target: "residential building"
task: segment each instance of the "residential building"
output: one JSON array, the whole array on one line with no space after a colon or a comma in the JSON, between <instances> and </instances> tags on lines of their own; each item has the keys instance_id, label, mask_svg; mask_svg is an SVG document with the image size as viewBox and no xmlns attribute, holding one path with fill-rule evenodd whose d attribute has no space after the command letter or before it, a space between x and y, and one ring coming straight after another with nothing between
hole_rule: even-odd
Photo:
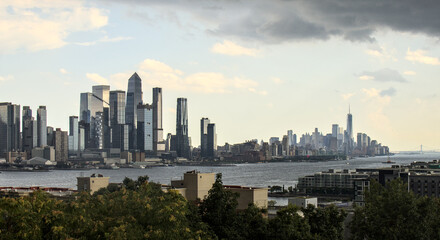
<instances>
[{"instance_id":1,"label":"residential building","mask_svg":"<svg viewBox=\"0 0 440 240\"><path fill-rule=\"evenodd\" d=\"M176 129L176 142L177 140L176 146L177 156L180 157L190 158L190 151L188 133L188 116L187 99L185 98L178 98L177 101L177 106Z\"/></svg>"},{"instance_id":2,"label":"residential building","mask_svg":"<svg viewBox=\"0 0 440 240\"><path fill-rule=\"evenodd\" d=\"M68 136L67 131L63 131L59 128L58 127L54 133L54 137L55 155L55 160L58 162L64 162L68 160Z\"/></svg>"},{"instance_id":3,"label":"residential building","mask_svg":"<svg viewBox=\"0 0 440 240\"><path fill-rule=\"evenodd\" d=\"M47 113L46 106L39 106L38 110L37 111L37 145L41 147L43 147L47 145Z\"/></svg>"}]
</instances>

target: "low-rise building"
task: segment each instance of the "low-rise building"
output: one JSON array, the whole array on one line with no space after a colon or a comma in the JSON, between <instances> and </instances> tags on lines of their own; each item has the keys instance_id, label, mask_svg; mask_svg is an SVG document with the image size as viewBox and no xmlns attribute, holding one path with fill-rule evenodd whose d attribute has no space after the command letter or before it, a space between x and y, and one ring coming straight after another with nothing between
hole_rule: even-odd
<instances>
[{"instance_id":1,"label":"low-rise building","mask_svg":"<svg viewBox=\"0 0 440 240\"><path fill-rule=\"evenodd\" d=\"M224 189L234 192L239 194L237 210L243 210L247 208L250 203L252 203L256 206L260 208L267 208L268 206L268 188L245 187L241 186L227 185L223 185Z\"/></svg>"},{"instance_id":2,"label":"low-rise building","mask_svg":"<svg viewBox=\"0 0 440 240\"><path fill-rule=\"evenodd\" d=\"M109 183L109 177L104 177L103 175L99 174L97 175L93 174L89 177L77 177L77 187L78 191L84 191L88 192L92 194L102 188L108 187Z\"/></svg>"},{"instance_id":3,"label":"low-rise building","mask_svg":"<svg viewBox=\"0 0 440 240\"><path fill-rule=\"evenodd\" d=\"M291 205L297 206L302 208L306 208L309 204L315 206L313 207L318 207L318 198L314 197L296 197L294 198L289 198L288 200L288 204L293 204Z\"/></svg>"}]
</instances>

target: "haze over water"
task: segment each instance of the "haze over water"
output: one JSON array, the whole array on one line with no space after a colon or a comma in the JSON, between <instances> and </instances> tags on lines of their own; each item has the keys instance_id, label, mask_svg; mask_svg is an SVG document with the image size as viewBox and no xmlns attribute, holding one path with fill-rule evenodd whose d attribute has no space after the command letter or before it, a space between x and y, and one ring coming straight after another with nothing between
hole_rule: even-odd
<instances>
[{"instance_id":1,"label":"haze over water","mask_svg":"<svg viewBox=\"0 0 440 240\"><path fill-rule=\"evenodd\" d=\"M76 189L76 177L83 175L88 176L94 173L98 173L110 177L110 182L118 183L122 182L125 177L136 178L139 176L148 175L151 181L169 185L171 179L180 179L185 171L197 170L201 172L211 172L222 173L224 184L231 185L241 185L259 187L264 187L276 185L295 186L299 177L330 169L382 168L391 165L383 164L387 159L386 155L381 157L363 158L359 158L346 161L346 160L322 162L280 162L253 164L237 164L236 166L224 167L194 166L157 167L144 169L135 169L123 168L116 170L99 169L87 171L61 170L55 170L47 172L4 172L0 173L0 186L25 187L31 186L60 187ZM423 154L397 154L389 158L397 164L405 165L415 161L430 161L436 159L440 159L440 153L427 153Z\"/></svg>"}]
</instances>

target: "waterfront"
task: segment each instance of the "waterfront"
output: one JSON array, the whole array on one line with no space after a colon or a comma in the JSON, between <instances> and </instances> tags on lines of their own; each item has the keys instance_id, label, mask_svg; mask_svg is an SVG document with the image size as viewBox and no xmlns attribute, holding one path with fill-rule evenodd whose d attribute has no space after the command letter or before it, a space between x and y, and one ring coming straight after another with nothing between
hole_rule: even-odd
<instances>
[{"instance_id":1,"label":"waterfront","mask_svg":"<svg viewBox=\"0 0 440 240\"><path fill-rule=\"evenodd\" d=\"M176 179L181 177L185 171L196 170L203 172L221 172L223 177L224 184L242 185L260 187L265 187L275 185L295 186L298 178L302 176L329 169L345 169L368 168L377 168L391 165L381 163L387 161L387 156L380 157L360 158L345 161L347 160L320 162L282 162L251 164L238 164L234 166L221 167L201 166L183 166L159 167L140 169L123 168L116 170L99 169L87 171L65 170L55 170L47 172L2 172L0 175L0 186L26 187L31 186L60 187L71 188L76 189L76 177L83 175L87 176L95 173L99 173L110 177L110 182L121 183L124 177L135 178L139 176L148 175L151 181L158 182L164 184L169 184L171 179ZM429 153L425 154L398 154L391 156L391 160L399 164L407 164L414 161L429 161L440 158L440 153Z\"/></svg>"}]
</instances>

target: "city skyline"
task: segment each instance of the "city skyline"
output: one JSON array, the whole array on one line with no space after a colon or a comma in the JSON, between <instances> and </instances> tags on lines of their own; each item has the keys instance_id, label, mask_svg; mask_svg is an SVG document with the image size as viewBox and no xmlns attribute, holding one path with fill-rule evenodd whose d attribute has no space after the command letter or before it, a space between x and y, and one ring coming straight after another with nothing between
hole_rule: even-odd
<instances>
[{"instance_id":1,"label":"city skyline","mask_svg":"<svg viewBox=\"0 0 440 240\"><path fill-rule=\"evenodd\" d=\"M127 79L136 71L142 79L143 100L152 99L151 88L162 87L163 134L175 132L176 98L183 97L188 99L188 130L193 146L200 145L200 119L205 116L215 120L218 144L242 142L254 138L267 140L273 136L282 137L290 129L299 136L317 127L324 133L332 133L332 123L345 127L347 110L350 104L353 117L353 134L366 133L390 147L392 151L407 150L416 151L423 144L425 150L440 149L440 113L435 110L440 104L440 96L435 92L440 86L435 77L440 73L438 38L440 34L437 22L424 19L438 19L437 13L430 11L439 7L407 2L386 2L375 7L366 2L358 6L366 11L359 12L350 4L340 5L330 1L328 6L301 2L277 2L253 1L223 2L206 1L198 6L186 1L169 3L131 0L129 4L116 0L108 2L100 1L5 1L0 4L0 19L9 27L0 31L5 38L0 39L0 102L9 102L32 108L35 120L39 105L47 107L47 125L65 130L69 128L68 116L79 116L79 93L89 92L93 85L110 85L110 89L127 91ZM347 18L359 19L356 25L350 25L337 17L342 11ZM377 17L376 12L388 13ZM237 16L230 20L223 16ZM14 31L21 25L22 32Z\"/></svg>"}]
</instances>

